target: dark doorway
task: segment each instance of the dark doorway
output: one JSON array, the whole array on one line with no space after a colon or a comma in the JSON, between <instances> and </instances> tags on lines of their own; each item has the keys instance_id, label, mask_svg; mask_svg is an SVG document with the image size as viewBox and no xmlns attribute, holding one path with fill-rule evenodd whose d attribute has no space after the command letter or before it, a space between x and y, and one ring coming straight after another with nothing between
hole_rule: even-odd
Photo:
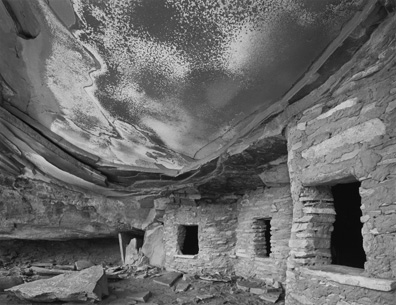
<instances>
[{"instance_id":1,"label":"dark doorway","mask_svg":"<svg viewBox=\"0 0 396 305\"><path fill-rule=\"evenodd\" d=\"M352 267L363 268L366 261L366 256L363 247L363 240L361 231L362 225L360 218L363 215L360 208L361 204L361 198L359 192L360 182L354 182L356 183L343 184L339 184L332 187L332 192L334 199L334 205L336 213L336 219L334 225L334 230L331 237L331 244L332 264L343 265Z\"/></svg>"},{"instance_id":2,"label":"dark doorway","mask_svg":"<svg viewBox=\"0 0 396 305\"><path fill-rule=\"evenodd\" d=\"M182 254L187 255L193 255L198 254L199 250L198 241L198 225L182 225L180 226L179 227L179 246L182 253Z\"/></svg>"},{"instance_id":3,"label":"dark doorway","mask_svg":"<svg viewBox=\"0 0 396 305\"><path fill-rule=\"evenodd\" d=\"M269 257L269 256L271 252L271 219L267 218L265 219L256 219L253 223L252 229L253 229L255 233L254 240L254 246L255 254L259 257Z\"/></svg>"}]
</instances>

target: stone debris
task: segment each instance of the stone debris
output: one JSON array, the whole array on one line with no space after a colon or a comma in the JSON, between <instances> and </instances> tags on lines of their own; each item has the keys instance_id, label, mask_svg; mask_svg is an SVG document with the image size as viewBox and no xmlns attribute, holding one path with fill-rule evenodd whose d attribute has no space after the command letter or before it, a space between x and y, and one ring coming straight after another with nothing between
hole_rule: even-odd
<instances>
[{"instance_id":1,"label":"stone debris","mask_svg":"<svg viewBox=\"0 0 396 305\"><path fill-rule=\"evenodd\" d=\"M186 273L184 274L183 275L183 280L186 281L191 281L196 279L197 277L197 276L193 274Z\"/></svg>"},{"instance_id":2,"label":"stone debris","mask_svg":"<svg viewBox=\"0 0 396 305\"><path fill-rule=\"evenodd\" d=\"M29 268L36 274L41 275L50 275L54 276L62 274L64 274L72 272L74 272L69 270L55 269L44 268L38 267L33 266Z\"/></svg>"},{"instance_id":3,"label":"stone debris","mask_svg":"<svg viewBox=\"0 0 396 305\"><path fill-rule=\"evenodd\" d=\"M124 265L125 266L120 266L110 267L106 268L106 274L108 279L116 279L127 278L128 276L129 267Z\"/></svg>"},{"instance_id":4,"label":"stone debris","mask_svg":"<svg viewBox=\"0 0 396 305\"><path fill-rule=\"evenodd\" d=\"M75 262L75 269L78 271L94 266L94 265L91 261L85 260L79 260Z\"/></svg>"},{"instance_id":5,"label":"stone debris","mask_svg":"<svg viewBox=\"0 0 396 305\"><path fill-rule=\"evenodd\" d=\"M191 284L187 282L183 281L179 281L177 284L175 291L180 292L184 292L188 290L191 286Z\"/></svg>"},{"instance_id":6,"label":"stone debris","mask_svg":"<svg viewBox=\"0 0 396 305\"><path fill-rule=\"evenodd\" d=\"M148 276L144 273L143 273L136 275L135 278L140 279L148 278L146 277Z\"/></svg>"},{"instance_id":7,"label":"stone debris","mask_svg":"<svg viewBox=\"0 0 396 305\"><path fill-rule=\"evenodd\" d=\"M127 298L133 300L142 302L146 302L151 296L153 294L149 291L144 291L142 292L137 292L130 294L129 294Z\"/></svg>"},{"instance_id":8,"label":"stone debris","mask_svg":"<svg viewBox=\"0 0 396 305\"><path fill-rule=\"evenodd\" d=\"M185 297L180 297L176 299L176 300L179 305L183 305L192 304L192 302L191 298Z\"/></svg>"},{"instance_id":9,"label":"stone debris","mask_svg":"<svg viewBox=\"0 0 396 305\"><path fill-rule=\"evenodd\" d=\"M139 257L139 253L137 249L137 242L136 238L132 238L129 243L126 247L125 252L125 262L123 262L127 265L132 265L137 261Z\"/></svg>"},{"instance_id":10,"label":"stone debris","mask_svg":"<svg viewBox=\"0 0 396 305\"><path fill-rule=\"evenodd\" d=\"M259 295L263 294L267 292L265 288L260 288L262 287L258 288L252 287L249 292L253 294Z\"/></svg>"},{"instance_id":11,"label":"stone debris","mask_svg":"<svg viewBox=\"0 0 396 305\"><path fill-rule=\"evenodd\" d=\"M243 291L250 292L251 289L254 288L259 288L261 289L263 285L264 284L260 283L254 281L240 280L241 281L237 281L236 286Z\"/></svg>"},{"instance_id":12,"label":"stone debris","mask_svg":"<svg viewBox=\"0 0 396 305\"><path fill-rule=\"evenodd\" d=\"M276 292L272 291L274 292L269 292L259 295L259 298L267 302L272 303L276 303L279 299L281 295L281 292Z\"/></svg>"},{"instance_id":13,"label":"stone debris","mask_svg":"<svg viewBox=\"0 0 396 305\"><path fill-rule=\"evenodd\" d=\"M236 282L237 288L243 291L248 292L252 294L258 295L260 299L271 303L275 303L279 300L281 295L283 291L279 283L275 281L276 288L274 287L268 287L264 285L265 284L260 282L254 281L241 280Z\"/></svg>"},{"instance_id":14,"label":"stone debris","mask_svg":"<svg viewBox=\"0 0 396 305\"><path fill-rule=\"evenodd\" d=\"M170 287L181 277L183 276L183 274L179 272L177 272L171 271L173 272L168 272L154 279L154 282Z\"/></svg>"},{"instance_id":15,"label":"stone debris","mask_svg":"<svg viewBox=\"0 0 396 305\"><path fill-rule=\"evenodd\" d=\"M31 266L43 268L51 268L55 265L53 263L49 263L45 262L46 263L40 262L35 262L37 263L32 263Z\"/></svg>"},{"instance_id":16,"label":"stone debris","mask_svg":"<svg viewBox=\"0 0 396 305\"><path fill-rule=\"evenodd\" d=\"M207 281L216 282L230 282L232 280L231 277L227 276L224 276L218 273L214 273L216 274L209 274L201 276L199 276L199 279Z\"/></svg>"},{"instance_id":17,"label":"stone debris","mask_svg":"<svg viewBox=\"0 0 396 305\"><path fill-rule=\"evenodd\" d=\"M121 266L106 267L106 274L108 278L114 280L125 279L131 277L142 279L160 276L162 274L158 274L161 270L161 268L155 267L148 265L137 266L135 265L123 265Z\"/></svg>"},{"instance_id":18,"label":"stone debris","mask_svg":"<svg viewBox=\"0 0 396 305\"><path fill-rule=\"evenodd\" d=\"M102 299L102 296L108 295L107 279L103 267L99 266L93 266L81 271L58 275L49 279L35 281L16 286L6 290L12 292L20 298L35 302L44 302L67 301L71 302L84 301L98 301Z\"/></svg>"},{"instance_id":19,"label":"stone debris","mask_svg":"<svg viewBox=\"0 0 396 305\"><path fill-rule=\"evenodd\" d=\"M214 295L210 294L205 294L201 295L197 295L196 298L201 301L202 301L214 298Z\"/></svg>"},{"instance_id":20,"label":"stone debris","mask_svg":"<svg viewBox=\"0 0 396 305\"><path fill-rule=\"evenodd\" d=\"M53 265L54 269L58 269L65 270L74 271L75 269L75 265L54 265L54 267Z\"/></svg>"},{"instance_id":21,"label":"stone debris","mask_svg":"<svg viewBox=\"0 0 396 305\"><path fill-rule=\"evenodd\" d=\"M0 292L4 291L4 290L21 284L24 283L23 279L21 276L11 275L0 275Z\"/></svg>"}]
</instances>

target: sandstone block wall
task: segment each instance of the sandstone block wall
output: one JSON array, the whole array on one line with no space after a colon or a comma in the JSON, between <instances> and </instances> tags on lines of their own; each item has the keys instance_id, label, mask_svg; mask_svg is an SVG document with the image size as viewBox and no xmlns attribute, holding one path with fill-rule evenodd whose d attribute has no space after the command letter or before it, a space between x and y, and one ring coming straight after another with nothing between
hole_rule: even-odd
<instances>
[{"instance_id":1,"label":"sandstone block wall","mask_svg":"<svg viewBox=\"0 0 396 305\"><path fill-rule=\"evenodd\" d=\"M264 280L270 284L274 280L284 282L286 274L286 262L289 252L288 242L289 242L292 217L292 201L290 193L290 185L267 188L247 193L239 203L236 250L237 259L235 267L236 274L248 278L253 277ZM256 219L271 219L271 252L268 257L258 254L255 247L257 237L255 233Z\"/></svg>"},{"instance_id":2,"label":"sandstone block wall","mask_svg":"<svg viewBox=\"0 0 396 305\"><path fill-rule=\"evenodd\" d=\"M326 305L375 305L382 304L391 305L395 304L396 296L395 291L389 292L378 291L370 289L347 285L341 285L324 277L302 274L298 274L298 280L293 283L293 286L287 288L288 295L289 293L287 304L300 305L317 305L321 304Z\"/></svg>"},{"instance_id":3,"label":"sandstone block wall","mask_svg":"<svg viewBox=\"0 0 396 305\"><path fill-rule=\"evenodd\" d=\"M293 225L290 243L291 250L288 263L287 284L287 304L293 305L308 304L326 304L333 305L394 304L395 293L380 291L332 282L325 279L305 276L299 271L301 266L329 264L331 260L330 247L330 236L335 213L329 186L342 182L361 181L360 193L361 197L363 247L366 254L365 273L367 277L376 278L396 279L396 100L396 38L394 30L396 26L396 17L393 15L374 32L370 40L341 71L325 84L330 89L326 94L317 97L317 104L303 113L288 127L288 161L293 202ZM308 98L315 98L315 90Z\"/></svg>"},{"instance_id":4,"label":"sandstone block wall","mask_svg":"<svg viewBox=\"0 0 396 305\"><path fill-rule=\"evenodd\" d=\"M176 200L168 204L164 216L164 240L166 257L165 266L168 269L174 269L194 274L212 274L215 272L226 273L230 273L234 271L236 234L237 220L237 209L236 198L231 201L212 203L206 203L200 200L185 199L181 201ZM181 225L198 225L198 235L199 253L193 257L182 255L178 240L178 227Z\"/></svg>"}]
</instances>

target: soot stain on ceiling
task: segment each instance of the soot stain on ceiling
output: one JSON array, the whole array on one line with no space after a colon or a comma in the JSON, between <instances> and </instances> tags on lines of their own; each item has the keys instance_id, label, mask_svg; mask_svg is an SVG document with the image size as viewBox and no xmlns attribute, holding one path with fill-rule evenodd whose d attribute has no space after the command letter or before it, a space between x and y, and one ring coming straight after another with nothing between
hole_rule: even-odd
<instances>
[{"instance_id":1,"label":"soot stain on ceiling","mask_svg":"<svg viewBox=\"0 0 396 305\"><path fill-rule=\"evenodd\" d=\"M21 3L35 19L40 33L34 38L19 40L18 47L20 57L12 62L19 67L6 73L5 79L23 100L14 99L18 109L61 139L95 160L95 168L111 168L115 170L138 171L175 176L187 169L196 168L200 162L214 160L230 141L239 137L237 125L254 112L261 111L276 103L307 70L324 49L339 33L341 28L363 5L365 1L327 0L320 3L312 0L237 1L202 1L146 0L142 1L104 0L50 0ZM23 74L27 84L24 90L9 79ZM0 11L7 24L12 24L12 20ZM11 31L0 33L10 41Z\"/></svg>"},{"instance_id":2,"label":"soot stain on ceiling","mask_svg":"<svg viewBox=\"0 0 396 305\"><path fill-rule=\"evenodd\" d=\"M147 131L154 142L191 157L202 146L220 136L235 123L263 105L273 103L283 95L303 73L311 63L338 32L340 27L355 10L360 1L352 2L328 1L319 5L314 1L189 1L105 1L73 0L73 6L80 22L73 27L73 34L95 51L106 65L103 73L98 73L95 81L98 85L96 93L103 108L116 118L138 126Z\"/></svg>"}]
</instances>

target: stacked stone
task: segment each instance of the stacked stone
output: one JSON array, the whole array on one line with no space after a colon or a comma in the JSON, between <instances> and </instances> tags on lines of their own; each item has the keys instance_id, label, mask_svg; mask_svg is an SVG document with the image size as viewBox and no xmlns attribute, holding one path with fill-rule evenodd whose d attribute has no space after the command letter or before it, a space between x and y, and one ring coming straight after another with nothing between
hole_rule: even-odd
<instances>
[{"instance_id":1,"label":"stacked stone","mask_svg":"<svg viewBox=\"0 0 396 305\"><path fill-rule=\"evenodd\" d=\"M283 275L286 268L286 261L289 255L290 250L289 246L289 242L291 234L292 218L293 217L292 200L290 192L290 185L281 188L277 188L278 193L282 194L282 196L276 196L279 198L274 198L271 207L272 218L271 225L271 234L272 238L271 243L271 256L275 261L275 265L277 265L279 269L283 271Z\"/></svg>"},{"instance_id":2,"label":"stacked stone","mask_svg":"<svg viewBox=\"0 0 396 305\"><path fill-rule=\"evenodd\" d=\"M292 203L289 185L284 186L274 187L254 191L247 193L240 202L239 209L237 235L236 254L238 258L235 266L236 274L248 278L255 277L263 280L271 284L275 281L285 282L286 272L286 260L289 253L288 241L290 237L291 222L292 216ZM262 252L257 252L256 249L257 227L257 220L271 219L271 254L268 256L265 249L265 243L260 235L259 241ZM260 226L260 231L264 230L264 226Z\"/></svg>"},{"instance_id":3,"label":"stacked stone","mask_svg":"<svg viewBox=\"0 0 396 305\"><path fill-rule=\"evenodd\" d=\"M236 197L233 203L229 203L229 199L223 201L220 199L215 204L193 199L184 198L181 205L177 199L167 205L164 217L164 240L166 256L165 268L174 269L193 274L211 274L218 272L225 274L231 274L234 270L234 259L236 236L235 232L237 224L237 212ZM178 229L180 225L198 225L198 233L199 253L196 255L183 255L180 250L180 238Z\"/></svg>"},{"instance_id":4,"label":"stacked stone","mask_svg":"<svg viewBox=\"0 0 396 305\"><path fill-rule=\"evenodd\" d=\"M303 216L293 220L292 235L289 245L291 249L290 256L290 261L298 265L309 265L328 264L331 260L330 246L331 236L333 229L333 224L335 220L335 214L332 195L329 187L307 187L302 189L300 200L303 206Z\"/></svg>"},{"instance_id":5,"label":"stacked stone","mask_svg":"<svg viewBox=\"0 0 396 305\"><path fill-rule=\"evenodd\" d=\"M308 274L300 273L297 281L294 281L293 284L287 286L287 304L296 305L316 305L320 304L331 305L391 305L395 304L396 296L396 291L387 292L379 291L348 285L341 285L324 277Z\"/></svg>"},{"instance_id":6,"label":"stacked stone","mask_svg":"<svg viewBox=\"0 0 396 305\"><path fill-rule=\"evenodd\" d=\"M264 218L271 218L271 206L269 202L265 204L266 199L263 190L256 191L246 194L240 202L238 220L237 234L236 255L239 257L252 259L257 256L255 249L255 241L254 241L257 232L255 227L255 223L257 219Z\"/></svg>"},{"instance_id":7,"label":"stacked stone","mask_svg":"<svg viewBox=\"0 0 396 305\"><path fill-rule=\"evenodd\" d=\"M267 251L266 234L267 227L264 220L262 219L255 219L252 224L251 227L252 230L254 235L253 240L254 252L257 257L268 257L269 255L269 251Z\"/></svg>"},{"instance_id":8,"label":"stacked stone","mask_svg":"<svg viewBox=\"0 0 396 305\"><path fill-rule=\"evenodd\" d=\"M295 305L306 304L394 304L395 292L381 292L359 287L349 287L344 284L331 282L319 277L306 276L300 272L302 265L325 264L330 262L330 244L331 224L334 220L331 199L314 202L306 193L307 189L318 192L318 185L332 185L353 180L361 181L360 193L362 198L363 245L367 259L365 266L366 275L390 279L396 278L396 233L395 203L396 199L395 183L396 157L396 89L396 43L394 29L396 25L396 17L392 16L378 28L364 47L355 54L354 58L322 86L296 104L316 100L316 105L306 110L289 125L287 133L289 155L288 161L293 201L293 226L290 244L292 250L288 263L286 303ZM329 290L332 294L342 296L342 299L336 297L328 298Z\"/></svg>"},{"instance_id":9,"label":"stacked stone","mask_svg":"<svg viewBox=\"0 0 396 305\"><path fill-rule=\"evenodd\" d=\"M385 278L396 278L396 187L395 189L396 181L394 177L395 170L389 174L384 176L383 180L368 179L363 181L360 192L362 199L362 207L363 215L361 218L363 225L362 232L364 241L363 246L366 253L367 261L364 267L370 275Z\"/></svg>"}]
</instances>

